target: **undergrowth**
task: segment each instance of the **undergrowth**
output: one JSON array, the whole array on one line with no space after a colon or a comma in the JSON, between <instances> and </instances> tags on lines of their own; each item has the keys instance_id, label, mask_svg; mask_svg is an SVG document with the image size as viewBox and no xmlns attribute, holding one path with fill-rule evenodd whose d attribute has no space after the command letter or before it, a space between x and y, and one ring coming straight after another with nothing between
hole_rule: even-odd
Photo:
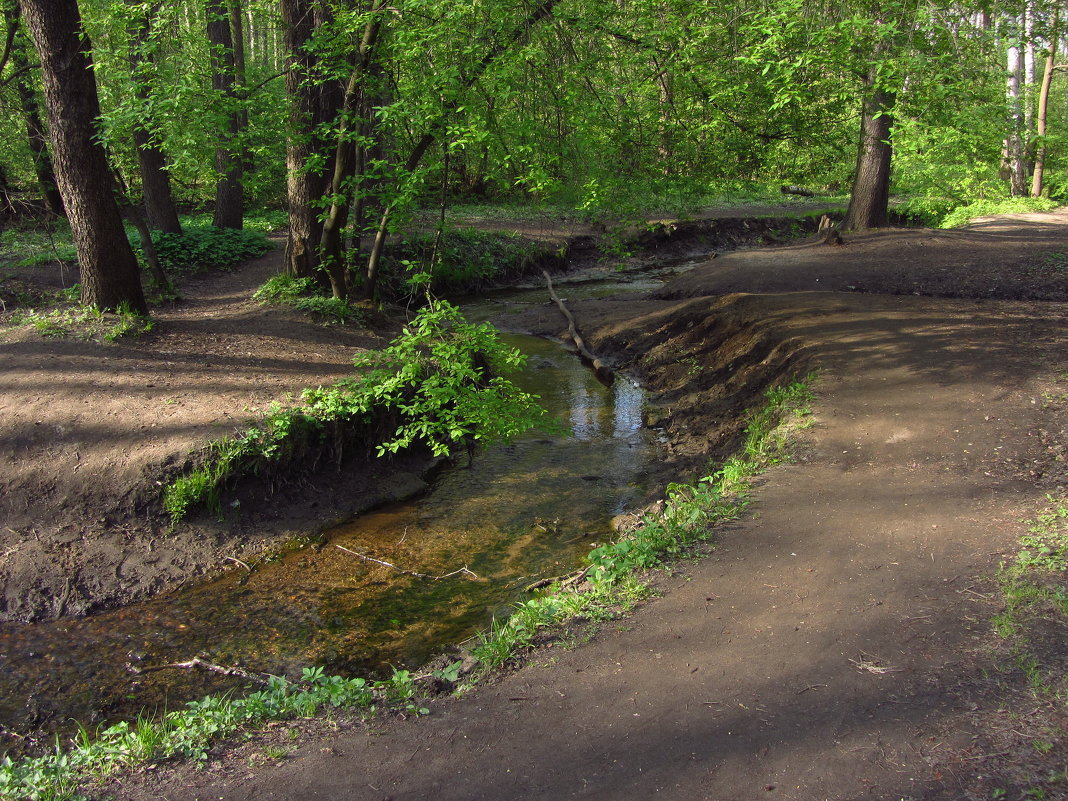
<instances>
[{"instance_id":1,"label":"undergrowth","mask_svg":"<svg viewBox=\"0 0 1068 801\"><path fill-rule=\"evenodd\" d=\"M1011 563L1002 565L998 575L1005 600L1005 609L994 618L995 629L1000 636L1009 640L1020 661L1031 665L1029 672L1032 685L1037 689L1060 688L1064 701L1068 703L1068 684L1059 666L1042 665L1043 659L1034 646L1038 645L1031 634L1052 625L1068 633L1068 493L1062 492L1046 496L1049 503L1028 525L1028 533L1020 539L1021 549ZM1057 674L1043 675L1043 670Z\"/></svg>"},{"instance_id":2,"label":"undergrowth","mask_svg":"<svg viewBox=\"0 0 1068 801\"><path fill-rule=\"evenodd\" d=\"M392 245L383 260L383 270L379 285L379 294L396 298L412 293L412 284L421 288L427 280L431 290L438 294L475 292L489 285L530 274L547 261L558 257L557 249L525 238L513 232L488 231L467 227L446 227L438 238L435 232L417 232L407 235Z\"/></svg>"},{"instance_id":3,"label":"undergrowth","mask_svg":"<svg viewBox=\"0 0 1068 801\"><path fill-rule=\"evenodd\" d=\"M383 710L409 714L425 714L429 711L417 701L417 681L429 678L449 678L449 669L418 676L399 669L383 681L324 675L322 668L305 668L299 682L271 676L265 688L241 697L209 696L156 718L140 717L135 723L121 722L94 732L83 729L66 746L57 739L53 752L16 761L5 756L0 762L0 799L41 801L65 801L86 797L78 790L91 780L104 778L122 769L142 763L176 757L204 762L210 744L241 730L247 730L273 720L311 717L337 709L356 710L368 716Z\"/></svg>"},{"instance_id":4,"label":"undergrowth","mask_svg":"<svg viewBox=\"0 0 1068 801\"><path fill-rule=\"evenodd\" d=\"M270 250L271 244L261 231L242 229L223 229L210 226L197 226L186 224L181 235L152 231L152 239L162 268L169 274L181 273L196 274L211 270L228 269L243 261L261 256ZM144 258L139 237L134 233L131 237L135 252L143 264Z\"/></svg>"},{"instance_id":5,"label":"undergrowth","mask_svg":"<svg viewBox=\"0 0 1068 801\"><path fill-rule=\"evenodd\" d=\"M350 304L347 300L331 297L324 294L325 290L314 278L297 278L284 274L270 277L254 294L253 299L266 303L288 306L310 315L316 319L331 324L343 324L353 322L362 322L363 317L359 309Z\"/></svg>"},{"instance_id":6,"label":"undergrowth","mask_svg":"<svg viewBox=\"0 0 1068 801\"><path fill-rule=\"evenodd\" d=\"M790 433L804 426L812 396L806 382L796 382L768 391L764 406L748 414L745 443L738 454L693 485L672 484L662 511L645 515L638 529L609 544L595 548L588 556L583 585L564 588L558 585L518 606L509 618L495 621L471 652L477 664L458 689L462 691L536 645L540 632L576 619L597 622L615 619L651 592L637 574L712 538L715 523L737 517L747 504L748 480L769 466L787 458ZM418 682L429 679L455 686L460 678L461 661L436 671L417 675L398 670L382 681L325 675L321 667L305 668L300 682L272 676L265 688L242 697L210 696L157 718L142 717L135 723L122 722L96 732L85 731L66 744L57 740L52 752L16 761L6 757L0 761L0 798L39 801L70 801L81 797L81 786L139 764L175 756L204 761L211 744L242 730L247 731L272 720L312 716L329 710L355 709L369 716L378 711L395 710L410 714L427 714L419 699Z\"/></svg>"},{"instance_id":7,"label":"undergrowth","mask_svg":"<svg viewBox=\"0 0 1068 801\"><path fill-rule=\"evenodd\" d=\"M123 303L113 312L105 312L91 306L85 306L77 302L80 292L80 286L76 284L55 294L51 301L58 305L48 310L21 307L12 312L6 323L14 327L30 326L39 336L57 338L75 337L85 340L99 340L113 342L121 338L148 333L154 329L154 323L150 318L131 309L128 304Z\"/></svg>"},{"instance_id":8,"label":"undergrowth","mask_svg":"<svg viewBox=\"0 0 1068 801\"><path fill-rule=\"evenodd\" d=\"M937 222L937 227L945 229L960 227L968 224L972 218L1002 214L1048 211L1060 205L1048 198L1011 198L1009 199L997 199L981 200L965 205L957 206L943 215Z\"/></svg>"}]
</instances>

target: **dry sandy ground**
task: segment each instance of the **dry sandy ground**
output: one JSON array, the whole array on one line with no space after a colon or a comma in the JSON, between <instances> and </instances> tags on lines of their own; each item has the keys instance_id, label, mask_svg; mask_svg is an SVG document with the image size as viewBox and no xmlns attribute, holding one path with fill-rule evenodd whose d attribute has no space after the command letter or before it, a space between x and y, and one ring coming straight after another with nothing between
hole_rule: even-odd
<instances>
[{"instance_id":1,"label":"dry sandy ground","mask_svg":"<svg viewBox=\"0 0 1068 801\"><path fill-rule=\"evenodd\" d=\"M989 618L998 607L992 576L1047 493L1065 485L1065 269L1048 252L1068 253L1068 218L1063 213L990 221L963 233L900 231L859 236L841 249L809 243L722 256L685 275L653 297L574 303L591 345L642 377L655 395L652 415L671 439L664 470L688 478L737 435L737 412L774 378L819 368L814 424L798 462L769 471L756 492L754 515L721 531L714 552L657 580L663 595L576 648L562 641L538 651L527 665L461 699L435 702L429 719L295 728L300 747L282 760L263 759L261 743L224 751L204 770L176 765L113 781L100 795L125 799L651 799L851 799L988 798L995 787L1023 797L1010 761L1025 753L1032 723L1009 674L994 681ZM266 368L293 383L344 368L331 343L312 371L299 354L303 328L284 343L298 352L291 360L239 342L262 312L249 309L230 334L237 350L255 354L222 366L217 376L238 408ZM4 426L31 391L58 391L49 381L31 385L25 369L6 372ZM508 325L558 334L559 320L536 310ZM1063 730L1042 765L1063 770L1068 756ZM161 325L160 338L181 329L181 313ZM187 430L190 439L212 423L206 418ZM1010 701L1021 718L998 717ZM162 369L154 383L183 377ZM21 358L20 340L2 348ZM1007 728L1023 737L1004 745Z\"/></svg>"}]
</instances>

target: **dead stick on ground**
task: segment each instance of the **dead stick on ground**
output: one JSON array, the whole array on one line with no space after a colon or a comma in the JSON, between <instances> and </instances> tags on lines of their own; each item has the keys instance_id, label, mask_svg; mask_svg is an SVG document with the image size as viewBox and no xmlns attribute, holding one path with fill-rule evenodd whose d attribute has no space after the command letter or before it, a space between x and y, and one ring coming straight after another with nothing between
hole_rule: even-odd
<instances>
[{"instance_id":1,"label":"dead stick on ground","mask_svg":"<svg viewBox=\"0 0 1068 801\"><path fill-rule=\"evenodd\" d=\"M477 581L479 577L465 566L452 572L437 576L402 569L391 563L362 554L340 545L335 545L335 547L366 561L372 562L392 569L399 573L415 577L433 580L440 580L463 574Z\"/></svg>"},{"instance_id":2,"label":"dead stick on ground","mask_svg":"<svg viewBox=\"0 0 1068 801\"><path fill-rule=\"evenodd\" d=\"M525 591L528 592L545 587L560 581L560 587L563 588L580 581L585 578L592 566L588 566L580 570L572 573L554 577L541 579L525 586Z\"/></svg>"},{"instance_id":3,"label":"dead stick on ground","mask_svg":"<svg viewBox=\"0 0 1068 801\"><path fill-rule=\"evenodd\" d=\"M258 684L262 686L267 686L269 682L261 677L239 667L218 665L197 657L186 661L142 668L127 664L129 670L137 675L169 669L188 669L199 668L229 676L236 676Z\"/></svg>"},{"instance_id":4,"label":"dead stick on ground","mask_svg":"<svg viewBox=\"0 0 1068 801\"><path fill-rule=\"evenodd\" d=\"M546 277L548 293L568 322L568 333L581 356L589 362L598 376L604 380L611 381L614 377L613 371L608 367L588 349L577 327L574 317L554 290L549 273L543 269L542 274Z\"/></svg>"}]
</instances>

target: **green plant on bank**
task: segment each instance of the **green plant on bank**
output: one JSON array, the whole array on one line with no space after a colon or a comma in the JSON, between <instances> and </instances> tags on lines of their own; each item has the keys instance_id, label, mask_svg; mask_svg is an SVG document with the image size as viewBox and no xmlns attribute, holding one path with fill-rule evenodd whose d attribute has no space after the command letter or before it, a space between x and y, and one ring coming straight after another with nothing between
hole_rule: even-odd
<instances>
[{"instance_id":1,"label":"green plant on bank","mask_svg":"<svg viewBox=\"0 0 1068 801\"><path fill-rule=\"evenodd\" d=\"M491 283L524 275L555 252L554 248L524 238L514 232L486 231L468 227L446 227L439 236L434 232L417 232L406 235L393 245L384 260L384 273L379 290L397 298L410 292L413 281L417 285L429 278L431 291L438 293L473 292Z\"/></svg>"},{"instance_id":2,"label":"green plant on bank","mask_svg":"<svg viewBox=\"0 0 1068 801\"><path fill-rule=\"evenodd\" d=\"M1027 629L1029 620L1046 616L1061 618L1068 616L1068 589L1063 580L1068 573L1068 493L1062 493L1048 496L1049 506L1040 512L1029 524L1028 534L1020 538L1021 549L1012 563L1002 565L999 577L1006 601L1005 610L994 618L995 629L1002 637L1020 639L1019 646L1022 654L1026 648L1024 633Z\"/></svg>"},{"instance_id":3,"label":"green plant on bank","mask_svg":"<svg viewBox=\"0 0 1068 801\"><path fill-rule=\"evenodd\" d=\"M210 744L240 730L252 728L272 720L308 718L329 710L356 709L369 716L381 711L395 711L404 714L425 714L429 711L417 701L417 682L428 677L444 678L447 670L419 676L397 669L385 680L372 680L325 675L322 667L305 668L299 682L271 676L265 688L242 697L209 696L156 718L140 717L134 724L123 721L93 733L83 728L66 747L58 739L53 752L16 761L5 756L0 762L0 798L57 801L84 798L78 789L88 781L105 777L124 768L149 761L177 757L205 761Z\"/></svg>"},{"instance_id":4,"label":"green plant on bank","mask_svg":"<svg viewBox=\"0 0 1068 801\"><path fill-rule=\"evenodd\" d=\"M457 446L478 441L488 443L509 439L533 427L545 417L536 397L522 391L505 376L522 367L526 357L501 343L495 330L488 322L476 325L466 322L457 307L436 299L418 313L397 338L383 351L357 355L353 364L364 372L325 388L304 390L301 403L287 409L274 405L261 421L235 438L224 438L211 444L200 466L166 485L162 505L174 523L180 521L196 503L205 503L216 515L222 512L220 493L230 479L280 463L309 442L322 442L329 431L361 425L373 428L385 421L385 430L374 445L378 455L394 454L417 445L428 447L435 456L444 456Z\"/></svg>"},{"instance_id":5,"label":"green plant on bank","mask_svg":"<svg viewBox=\"0 0 1068 801\"><path fill-rule=\"evenodd\" d=\"M262 302L288 306L311 315L318 319L331 323L342 324L362 321L361 311L345 300L326 296L320 284L314 278L297 278L283 274L269 278L254 294L253 298Z\"/></svg>"}]
</instances>

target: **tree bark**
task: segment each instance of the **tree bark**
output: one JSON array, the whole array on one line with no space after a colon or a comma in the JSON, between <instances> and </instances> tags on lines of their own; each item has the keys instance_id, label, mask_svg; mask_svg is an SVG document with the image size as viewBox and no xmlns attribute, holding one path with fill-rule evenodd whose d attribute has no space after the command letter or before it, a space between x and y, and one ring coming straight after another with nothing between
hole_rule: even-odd
<instances>
[{"instance_id":1,"label":"tree bark","mask_svg":"<svg viewBox=\"0 0 1068 801\"><path fill-rule=\"evenodd\" d=\"M141 120L134 124L132 134L139 163L146 216L149 227L171 234L181 234L182 230L171 190L171 185L164 152L154 140L151 131L151 123L145 111ZM151 36L151 19L158 8L157 3L149 13L142 13L131 25L130 63L135 95L144 110L149 107L150 93L147 77L154 69L154 59L149 44Z\"/></svg>"},{"instance_id":2,"label":"tree bark","mask_svg":"<svg viewBox=\"0 0 1068 801\"><path fill-rule=\"evenodd\" d=\"M1059 41L1059 8L1055 7L1053 15L1050 34L1049 49L1046 60L1045 69L1038 99L1038 107L1036 123L1037 145L1031 187L1031 197L1038 198L1042 196L1044 179L1045 159L1047 151L1046 141L1048 104L1053 75L1056 67L1056 57Z\"/></svg>"},{"instance_id":3,"label":"tree bark","mask_svg":"<svg viewBox=\"0 0 1068 801\"><path fill-rule=\"evenodd\" d=\"M1023 197L1026 193L1026 173L1023 142L1024 122L1022 89L1023 75L1023 67L1021 49L1017 42L1007 48L1007 80L1006 93L1009 109L1009 132L1005 144L1005 152L1010 182L1010 192L1013 197Z\"/></svg>"},{"instance_id":4,"label":"tree bark","mask_svg":"<svg viewBox=\"0 0 1068 801\"><path fill-rule=\"evenodd\" d=\"M240 123L241 117L238 105L234 43L229 10L221 0L207 0L207 33L211 49L213 70L213 89L219 94L226 111L226 124L215 157L215 167L219 176L216 186L216 201L213 223L216 227L238 229L243 228L243 160L237 141L241 132Z\"/></svg>"},{"instance_id":5,"label":"tree bark","mask_svg":"<svg viewBox=\"0 0 1068 801\"><path fill-rule=\"evenodd\" d=\"M114 184L105 153L98 139L97 121L100 115L98 94L90 56L91 45L83 33L76 0L23 0L24 15L40 58L58 183L67 212L79 261L83 303L102 309L114 309L123 304L140 313L147 313L138 264L126 235L113 191Z\"/></svg>"},{"instance_id":6,"label":"tree bark","mask_svg":"<svg viewBox=\"0 0 1068 801\"><path fill-rule=\"evenodd\" d=\"M48 209L57 216L64 216L66 212L56 179L54 167L49 150L48 137L42 122L37 93L30 79L32 73L24 44L20 36L14 36L11 40L10 60L16 77L14 81L24 119L31 157L38 183ZM18 25L19 7L17 3L8 13L7 23L10 28Z\"/></svg>"},{"instance_id":7,"label":"tree bark","mask_svg":"<svg viewBox=\"0 0 1068 801\"><path fill-rule=\"evenodd\" d=\"M324 169L310 170L309 161L317 153L322 152L326 145L317 132L317 126L336 115L338 103L331 86L315 82L312 76L318 59L305 48L319 24L324 21L326 10L318 0L282 0L281 7L287 64L285 80L290 106L289 120L290 128L287 143L287 192L289 223L289 236L285 268L286 273L295 277L311 277L319 267L318 249L323 226L315 207L326 189L327 181Z\"/></svg>"},{"instance_id":8,"label":"tree bark","mask_svg":"<svg viewBox=\"0 0 1068 801\"><path fill-rule=\"evenodd\" d=\"M357 150L352 141L351 131L355 127L362 133L367 133L366 122L362 116L367 110L365 102L366 82L382 23L381 12L383 0L377 0L370 11L374 16L366 24L353 68L346 86L341 112L341 124L334 156L333 171L328 190L332 201L323 224L319 250L321 265L328 276L334 298L346 299L349 294L349 283L343 251L343 230L348 218L353 193L352 180L357 173L359 162Z\"/></svg>"},{"instance_id":9,"label":"tree bark","mask_svg":"<svg viewBox=\"0 0 1068 801\"><path fill-rule=\"evenodd\" d=\"M863 104L859 147L856 168L848 210L842 228L852 230L886 227L888 223L888 205L892 158L891 131L893 123L892 113L896 100L896 94L876 86L874 68L866 81L869 88L869 93Z\"/></svg>"}]
</instances>

